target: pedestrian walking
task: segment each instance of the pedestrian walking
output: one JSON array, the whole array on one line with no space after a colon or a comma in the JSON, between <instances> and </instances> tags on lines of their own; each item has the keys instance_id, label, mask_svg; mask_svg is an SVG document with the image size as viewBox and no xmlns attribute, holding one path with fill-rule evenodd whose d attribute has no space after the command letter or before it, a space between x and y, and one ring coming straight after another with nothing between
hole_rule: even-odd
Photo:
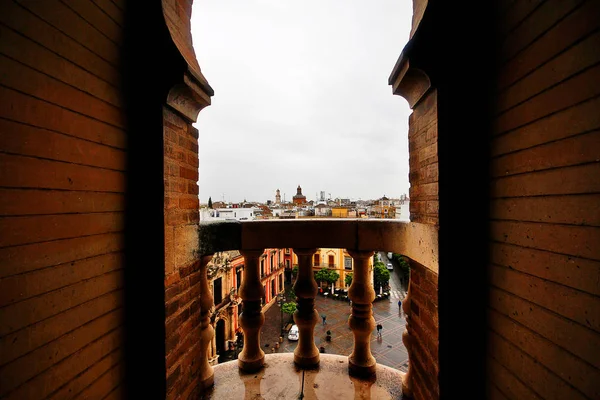
<instances>
[{"instance_id":1,"label":"pedestrian walking","mask_svg":"<svg viewBox=\"0 0 600 400\"><path fill-rule=\"evenodd\" d=\"M377 337L381 338L382 336L382 325L383 324L379 323L377 325Z\"/></svg>"},{"instance_id":2,"label":"pedestrian walking","mask_svg":"<svg viewBox=\"0 0 600 400\"><path fill-rule=\"evenodd\" d=\"M326 315L322 314L324 315L321 315L322 319L322 324L325 325L326 325Z\"/></svg>"}]
</instances>

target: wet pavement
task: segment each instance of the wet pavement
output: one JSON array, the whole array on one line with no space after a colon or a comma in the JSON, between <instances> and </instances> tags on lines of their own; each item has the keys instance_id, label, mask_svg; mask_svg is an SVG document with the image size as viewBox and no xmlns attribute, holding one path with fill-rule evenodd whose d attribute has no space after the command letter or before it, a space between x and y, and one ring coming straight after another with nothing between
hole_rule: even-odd
<instances>
[{"instance_id":1,"label":"wet pavement","mask_svg":"<svg viewBox=\"0 0 600 400\"><path fill-rule=\"evenodd\" d=\"M373 302L373 313L375 324L382 323L382 338L377 338L377 333L374 328L371 337L371 352L378 363L406 372L408 363L408 354L402 342L402 334L405 329L405 319L397 301L407 296L396 267L391 275L390 284L391 288L390 297ZM317 348L324 347L324 353L344 355L350 355L353 349L354 339L352 332L348 325L348 320L351 309L348 301L334 299L318 294L316 300L316 307L318 314L326 316L326 325L320 319L314 330L314 338ZM276 353L293 352L299 342L287 340L287 333L283 337L283 341L279 344L279 338L281 334L281 327L291 322L290 316L286 314L281 315L280 308L277 304L273 304L265 313L265 322L261 331L261 347L266 354ZM224 361L237 358L233 352L224 357ZM331 341L326 340L326 330L331 330ZM388 262L384 252L380 256L384 264ZM292 285L286 283L286 290Z\"/></svg>"}]
</instances>

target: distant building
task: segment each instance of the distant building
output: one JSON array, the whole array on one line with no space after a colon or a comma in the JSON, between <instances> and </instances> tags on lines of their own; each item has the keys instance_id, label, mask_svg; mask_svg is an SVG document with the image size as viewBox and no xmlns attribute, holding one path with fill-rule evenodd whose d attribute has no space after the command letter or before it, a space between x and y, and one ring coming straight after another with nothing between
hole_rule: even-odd
<instances>
[{"instance_id":1,"label":"distant building","mask_svg":"<svg viewBox=\"0 0 600 400\"><path fill-rule=\"evenodd\" d=\"M332 211L330 207L325 204L319 204L314 207L314 210L315 216L320 217L327 217L331 216Z\"/></svg>"},{"instance_id":2,"label":"distant building","mask_svg":"<svg viewBox=\"0 0 600 400\"><path fill-rule=\"evenodd\" d=\"M396 214L396 207L392 204L393 202L385 196L384 196L378 200L376 204L372 206L369 215L374 218L389 218L394 219Z\"/></svg>"},{"instance_id":3,"label":"distant building","mask_svg":"<svg viewBox=\"0 0 600 400\"><path fill-rule=\"evenodd\" d=\"M261 218L264 212L262 208L256 207L247 208L243 207L238 207L236 208L222 208L208 209L206 208L200 209L200 220L208 221L211 220L240 220L238 221L247 220L253 220L259 218Z\"/></svg>"},{"instance_id":4,"label":"distant building","mask_svg":"<svg viewBox=\"0 0 600 400\"><path fill-rule=\"evenodd\" d=\"M278 188L276 191L275 200L275 204L280 204L281 202L281 198L280 191Z\"/></svg>"},{"instance_id":5,"label":"distant building","mask_svg":"<svg viewBox=\"0 0 600 400\"><path fill-rule=\"evenodd\" d=\"M297 194L293 196L293 203L297 205L302 205L306 203L306 196L303 195L302 192L300 185L298 185L297 190Z\"/></svg>"},{"instance_id":6,"label":"distant building","mask_svg":"<svg viewBox=\"0 0 600 400\"><path fill-rule=\"evenodd\" d=\"M349 216L349 211L348 207L340 206L335 206L331 208L331 216L334 218L348 218Z\"/></svg>"},{"instance_id":7,"label":"distant building","mask_svg":"<svg viewBox=\"0 0 600 400\"><path fill-rule=\"evenodd\" d=\"M403 200L400 205L396 206L396 219L407 222L410 222L410 202L407 200Z\"/></svg>"}]
</instances>

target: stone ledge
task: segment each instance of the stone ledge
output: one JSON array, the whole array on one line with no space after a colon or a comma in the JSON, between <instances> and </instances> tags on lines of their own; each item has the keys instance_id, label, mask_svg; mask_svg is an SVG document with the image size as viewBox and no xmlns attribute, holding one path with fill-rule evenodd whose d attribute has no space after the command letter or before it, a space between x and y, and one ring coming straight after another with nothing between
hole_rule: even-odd
<instances>
[{"instance_id":1,"label":"stone ledge","mask_svg":"<svg viewBox=\"0 0 600 400\"><path fill-rule=\"evenodd\" d=\"M248 374L240 372L237 361L232 361L216 365L214 369L214 377L215 385L203 395L203 399L276 399L298 399L304 386L303 399L366 399L370 398L379 400L394 399L402 399L402 379L405 373L386 366L378 365L375 379L369 380L350 377L348 373L348 357L340 355L320 354L320 368L312 370L302 370L296 367L293 361L293 353L265 354L265 368L257 373Z\"/></svg>"},{"instance_id":2,"label":"stone ledge","mask_svg":"<svg viewBox=\"0 0 600 400\"><path fill-rule=\"evenodd\" d=\"M261 250L267 248L339 248L363 251L390 251L404 255L426 267L436 273L438 272L438 228L433 225L382 219L342 219L314 218L312 219L236 221L220 221L202 222L199 227L200 231L200 254L204 255L227 250Z\"/></svg>"}]
</instances>

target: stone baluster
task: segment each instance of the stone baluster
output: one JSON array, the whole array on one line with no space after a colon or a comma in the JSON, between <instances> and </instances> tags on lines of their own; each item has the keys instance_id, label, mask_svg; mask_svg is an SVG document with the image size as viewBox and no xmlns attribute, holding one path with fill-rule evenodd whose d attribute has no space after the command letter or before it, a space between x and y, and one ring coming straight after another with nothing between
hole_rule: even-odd
<instances>
[{"instance_id":1,"label":"stone baluster","mask_svg":"<svg viewBox=\"0 0 600 400\"><path fill-rule=\"evenodd\" d=\"M320 358L318 350L314 342L314 330L319 318L315 305L315 298L317 294L317 287L312 268L312 258L317 249L293 249L298 257L299 264L298 275L293 287L297 298L297 309L294 314L294 319L299 331L299 341L294 353L294 361L297 366L304 368L313 368L319 365Z\"/></svg>"},{"instance_id":2,"label":"stone baluster","mask_svg":"<svg viewBox=\"0 0 600 400\"><path fill-rule=\"evenodd\" d=\"M264 364L264 353L260 346L260 331L265 319L262 310L261 301L264 296L264 289L261 283L259 258L263 254L263 250L252 250L250 251L241 251L245 264L244 276L239 290L239 294L242 300L242 313L240 317L240 326L242 327L244 335L244 344L242 352L238 355L238 364L240 369L246 372L254 372L260 370Z\"/></svg>"},{"instance_id":3,"label":"stone baluster","mask_svg":"<svg viewBox=\"0 0 600 400\"><path fill-rule=\"evenodd\" d=\"M214 336L214 330L210 322L210 312L213 306L213 296L208 283L207 274L207 266L213 255L211 255L201 257L199 274L200 278L199 284L200 286L200 334L199 341L200 345L199 356L199 385L201 391L214 385L214 368L210 365L208 360L209 352L209 347Z\"/></svg>"},{"instance_id":4,"label":"stone baluster","mask_svg":"<svg viewBox=\"0 0 600 400\"><path fill-rule=\"evenodd\" d=\"M370 336L375 326L375 322L372 312L372 303L375 297L375 292L372 285L369 263L369 259L373 256L374 251L357 251L347 250L354 260L354 270L352 283L349 289L348 295L352 302L351 314L349 318L349 325L352 330L354 337L354 348L348 359L349 363L349 374L353 376L362 377L366 377L374 375L376 371L376 359L371 355L370 344Z\"/></svg>"},{"instance_id":5,"label":"stone baluster","mask_svg":"<svg viewBox=\"0 0 600 400\"><path fill-rule=\"evenodd\" d=\"M415 341L413 335L410 334L407 328L410 323L411 281L409 276L409 282L407 294L402 303L402 309L404 313L406 321L406 327L402 335L402 340L408 354L409 358L407 373L402 378L402 388L403 396L409 397L413 397L412 389L413 371L411 360L414 355L414 345Z\"/></svg>"}]
</instances>

